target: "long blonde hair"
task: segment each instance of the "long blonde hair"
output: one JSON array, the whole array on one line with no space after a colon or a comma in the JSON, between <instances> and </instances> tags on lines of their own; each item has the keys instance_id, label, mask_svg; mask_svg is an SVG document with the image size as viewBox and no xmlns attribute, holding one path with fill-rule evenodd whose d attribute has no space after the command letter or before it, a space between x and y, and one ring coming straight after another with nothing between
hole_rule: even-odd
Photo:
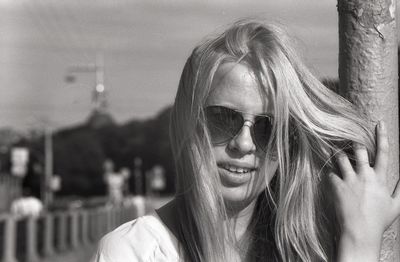
<instances>
[{"instance_id":1,"label":"long blonde hair","mask_svg":"<svg viewBox=\"0 0 400 262\"><path fill-rule=\"evenodd\" d=\"M375 146L374 137L366 117L357 111L352 104L327 88L308 71L294 51L291 45L292 41L280 27L253 20L242 20L235 23L220 35L210 38L195 48L184 67L171 116L171 139L177 172L176 194L182 206L178 211L180 230L180 238L186 259L192 261L226 261L225 243L229 235L223 223L227 218L224 202L219 189L220 183L204 116L203 108L208 97L215 72L222 63L235 61L247 65L254 73L261 88L266 92L272 92L274 100L274 119L273 132L265 159L265 168L269 163L271 153L278 158L278 167L274 180L274 186L267 184L264 191L259 197L258 205L254 212L253 219L255 226L252 251L262 255L256 260L303 261L329 261L334 259L336 238L338 233L333 207L326 191L325 181L328 172L336 168L332 156L337 151L350 148L352 142L357 142L366 146L372 158ZM271 252L262 252L263 248Z\"/></svg>"}]
</instances>

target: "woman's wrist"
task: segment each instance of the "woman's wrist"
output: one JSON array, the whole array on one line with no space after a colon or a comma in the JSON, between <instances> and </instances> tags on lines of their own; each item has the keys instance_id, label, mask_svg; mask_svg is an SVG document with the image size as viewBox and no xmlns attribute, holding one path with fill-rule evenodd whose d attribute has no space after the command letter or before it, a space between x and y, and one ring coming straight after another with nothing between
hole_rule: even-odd
<instances>
[{"instance_id":1,"label":"woman's wrist","mask_svg":"<svg viewBox=\"0 0 400 262\"><path fill-rule=\"evenodd\" d=\"M382 237L382 234L375 234L371 235L365 234L355 234L352 232L343 232L340 239L338 254L338 262L375 262L379 261Z\"/></svg>"}]
</instances>

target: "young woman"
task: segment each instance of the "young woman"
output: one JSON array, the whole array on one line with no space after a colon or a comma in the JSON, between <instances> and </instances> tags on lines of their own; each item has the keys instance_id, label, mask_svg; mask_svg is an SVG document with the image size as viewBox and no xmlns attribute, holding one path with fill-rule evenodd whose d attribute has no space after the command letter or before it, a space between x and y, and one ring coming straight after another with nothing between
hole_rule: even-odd
<instances>
[{"instance_id":1,"label":"young woman","mask_svg":"<svg viewBox=\"0 0 400 262\"><path fill-rule=\"evenodd\" d=\"M353 105L321 84L300 61L291 46L291 40L280 28L255 21L238 21L219 36L211 38L196 47L184 66L171 118L171 139L177 172L177 192L174 200L154 213L125 224L103 238L94 261L303 261L378 261L382 234L400 213L400 197L397 189L393 195L386 187L386 175L388 144L384 123L379 123L374 132L367 118L356 110Z\"/></svg>"}]
</instances>

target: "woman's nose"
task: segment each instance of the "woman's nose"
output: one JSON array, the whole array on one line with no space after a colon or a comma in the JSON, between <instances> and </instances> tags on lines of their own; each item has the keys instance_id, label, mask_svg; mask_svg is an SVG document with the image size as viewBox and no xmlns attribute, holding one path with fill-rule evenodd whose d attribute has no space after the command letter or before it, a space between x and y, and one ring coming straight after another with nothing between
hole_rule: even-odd
<instances>
[{"instance_id":1,"label":"woman's nose","mask_svg":"<svg viewBox=\"0 0 400 262\"><path fill-rule=\"evenodd\" d=\"M256 148L251 133L251 125L249 125L245 123L237 135L230 141L228 145L229 145L230 149L237 151L244 155L247 154L255 152Z\"/></svg>"}]
</instances>

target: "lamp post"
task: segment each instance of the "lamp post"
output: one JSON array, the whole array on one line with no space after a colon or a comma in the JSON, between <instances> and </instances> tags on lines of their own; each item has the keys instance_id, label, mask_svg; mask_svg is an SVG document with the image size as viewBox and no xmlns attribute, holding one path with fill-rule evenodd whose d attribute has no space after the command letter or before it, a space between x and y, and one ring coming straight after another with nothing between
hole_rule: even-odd
<instances>
[{"instance_id":1,"label":"lamp post","mask_svg":"<svg viewBox=\"0 0 400 262\"><path fill-rule=\"evenodd\" d=\"M52 126L55 125L53 121L46 118L35 119L34 127L35 126L40 129L43 136L44 142L43 144L44 148L44 156L43 161L44 167L44 171L40 170L41 171L37 171L42 174L40 184L40 197L43 203L44 208L48 208L53 201L53 192L52 187L54 167L53 164L54 160L53 145L53 130Z\"/></svg>"},{"instance_id":2,"label":"lamp post","mask_svg":"<svg viewBox=\"0 0 400 262\"><path fill-rule=\"evenodd\" d=\"M53 178L53 142L52 131L50 127L46 126L45 129L44 135L45 149L45 163L44 182L43 180L44 185L42 187L42 194L44 205L47 209L49 206L53 201L53 192L50 186Z\"/></svg>"},{"instance_id":3,"label":"lamp post","mask_svg":"<svg viewBox=\"0 0 400 262\"><path fill-rule=\"evenodd\" d=\"M93 107L94 111L101 112L106 111L107 106L107 102L105 92L106 92L104 82L104 75L105 77L104 68L104 56L101 54L96 54L96 64L85 64L70 66L68 69L68 73L65 79L67 83L68 82L74 82L75 78L73 74L80 73L95 73L96 81L95 87L93 90L92 99Z\"/></svg>"}]
</instances>

